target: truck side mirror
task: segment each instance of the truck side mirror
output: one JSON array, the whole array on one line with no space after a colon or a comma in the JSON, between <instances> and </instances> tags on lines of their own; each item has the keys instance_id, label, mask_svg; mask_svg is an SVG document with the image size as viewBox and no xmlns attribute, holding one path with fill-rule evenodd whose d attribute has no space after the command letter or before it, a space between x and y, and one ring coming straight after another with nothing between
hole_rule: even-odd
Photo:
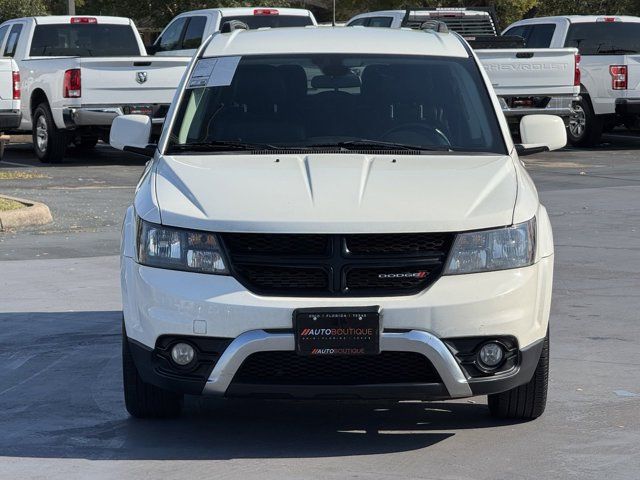
<instances>
[{"instance_id":1,"label":"truck side mirror","mask_svg":"<svg viewBox=\"0 0 640 480\"><path fill-rule=\"evenodd\" d=\"M152 129L152 121L150 117L146 115L123 115L115 118L111 126L110 135L110 145L117 149L130 152L152 158L155 152L156 146L149 143Z\"/></svg>"},{"instance_id":2,"label":"truck side mirror","mask_svg":"<svg viewBox=\"0 0 640 480\"><path fill-rule=\"evenodd\" d=\"M566 128L563 121L560 117L552 115L537 114L535 115L527 115L522 118L520 124L520 135L522 143L516 145L516 150L520 156L524 156L542 152L556 150L565 146L567 142Z\"/></svg>"}]
</instances>

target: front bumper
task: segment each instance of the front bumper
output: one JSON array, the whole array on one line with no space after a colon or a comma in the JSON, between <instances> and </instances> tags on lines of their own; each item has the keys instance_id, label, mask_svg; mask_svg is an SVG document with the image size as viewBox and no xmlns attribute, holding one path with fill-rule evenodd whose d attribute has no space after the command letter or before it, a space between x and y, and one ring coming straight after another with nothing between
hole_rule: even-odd
<instances>
[{"instance_id":1,"label":"front bumper","mask_svg":"<svg viewBox=\"0 0 640 480\"><path fill-rule=\"evenodd\" d=\"M245 361L254 353L290 351L294 350L294 335L289 332L268 332L260 329L244 333L232 341L224 339L209 339L209 344L220 351L219 355L208 351L203 355L206 359L202 366L208 373L202 375L202 368L198 367L200 376L175 374L157 361L161 356L151 349L132 340L128 340L135 364L144 381L165 389L182 393L234 397L289 398L308 399L413 399L428 400L461 398L484 394L499 393L526 383L532 378L542 350L543 339L519 351L517 366L508 371L487 377L471 378L466 374L444 342L428 332L417 331L381 333L381 352L414 352L425 356L438 373L441 381L430 383L398 383L386 384L320 385L234 382L234 378Z\"/></svg>"},{"instance_id":2,"label":"front bumper","mask_svg":"<svg viewBox=\"0 0 640 480\"><path fill-rule=\"evenodd\" d=\"M136 106L130 105L115 106L107 105L92 105L94 106L66 107L62 109L62 117L65 128L71 129L86 126L110 126L115 117L129 113L131 108ZM155 104L150 106L153 112L152 119L152 124L162 124L164 121L164 116L169 106L165 104Z\"/></svg>"},{"instance_id":3,"label":"front bumper","mask_svg":"<svg viewBox=\"0 0 640 480\"><path fill-rule=\"evenodd\" d=\"M129 257L122 257L122 283L125 324L138 370L145 380L171 390L212 395L311 398L386 398L423 399L458 398L507 390L530 380L537 363L548 325L554 256L549 256L528 267L517 269L457 276L444 276L420 294L399 297L359 298L330 298L270 297L253 294L231 277L166 270L142 266ZM416 352L427 357L442 380L437 383L366 385L251 385L234 383L232 379L246 358L255 352L293 351L292 315L296 308L352 307L378 305L381 309L381 351ZM207 374L187 385L179 375L158 375L153 366L153 355L159 338L171 335L221 341L217 359ZM462 337L496 337L510 335L517 341L519 360L515 369L489 377L471 378L447 346L446 341Z\"/></svg>"},{"instance_id":4,"label":"front bumper","mask_svg":"<svg viewBox=\"0 0 640 480\"><path fill-rule=\"evenodd\" d=\"M618 98L615 102L615 110L616 114L623 115L640 115L640 98Z\"/></svg>"}]
</instances>

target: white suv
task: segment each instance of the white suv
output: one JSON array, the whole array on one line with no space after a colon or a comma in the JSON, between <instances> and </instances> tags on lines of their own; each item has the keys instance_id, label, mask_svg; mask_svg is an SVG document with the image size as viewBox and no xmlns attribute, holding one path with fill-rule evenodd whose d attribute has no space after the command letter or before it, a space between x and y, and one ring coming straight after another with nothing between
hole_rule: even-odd
<instances>
[{"instance_id":1,"label":"white suv","mask_svg":"<svg viewBox=\"0 0 640 480\"><path fill-rule=\"evenodd\" d=\"M131 115L115 119L110 142L119 148L153 156L140 181L123 225L122 256L124 389L127 409L134 416L170 416L179 413L184 394L289 398L447 399L489 394L489 410L496 416L530 419L541 415L545 407L548 369L548 321L552 287L553 245L550 220L518 155L559 148L567 141L560 118L541 114L522 118L522 145L514 145L498 101L476 57L458 34L408 30L311 28L241 31L215 35L199 49L179 88L159 143L149 146L149 118Z\"/></svg>"}]
</instances>

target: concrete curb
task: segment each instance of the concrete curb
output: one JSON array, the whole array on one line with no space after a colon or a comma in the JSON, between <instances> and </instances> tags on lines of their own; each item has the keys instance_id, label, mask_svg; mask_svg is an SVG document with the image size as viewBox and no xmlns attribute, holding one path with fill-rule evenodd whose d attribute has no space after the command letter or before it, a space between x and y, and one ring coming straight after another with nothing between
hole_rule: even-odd
<instances>
[{"instance_id":1,"label":"concrete curb","mask_svg":"<svg viewBox=\"0 0 640 480\"><path fill-rule=\"evenodd\" d=\"M0 212L0 231L5 231L9 229L13 229L33 225L40 225L48 223L52 221L52 216L48 206L42 203L4 195L0 195L0 197L19 202L24 204L25 208L3 212Z\"/></svg>"}]
</instances>

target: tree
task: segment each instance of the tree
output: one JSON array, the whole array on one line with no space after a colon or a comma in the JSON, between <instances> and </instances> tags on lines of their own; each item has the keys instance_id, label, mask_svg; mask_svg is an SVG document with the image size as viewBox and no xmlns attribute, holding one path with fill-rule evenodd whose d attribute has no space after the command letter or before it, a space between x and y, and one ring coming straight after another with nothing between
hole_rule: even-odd
<instances>
[{"instance_id":1,"label":"tree","mask_svg":"<svg viewBox=\"0 0 640 480\"><path fill-rule=\"evenodd\" d=\"M37 15L46 15L49 13L48 8L44 0L0 0L0 20L5 21L14 18Z\"/></svg>"}]
</instances>

